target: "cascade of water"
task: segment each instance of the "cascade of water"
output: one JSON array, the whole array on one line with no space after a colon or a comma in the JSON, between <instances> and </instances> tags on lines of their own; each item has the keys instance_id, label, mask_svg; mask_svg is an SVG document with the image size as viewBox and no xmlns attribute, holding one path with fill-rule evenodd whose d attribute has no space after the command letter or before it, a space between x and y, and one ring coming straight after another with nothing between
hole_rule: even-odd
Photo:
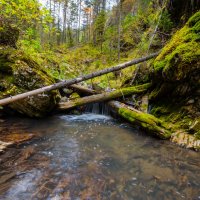
<instances>
[{"instance_id":1,"label":"cascade of water","mask_svg":"<svg viewBox=\"0 0 200 200\"><path fill-rule=\"evenodd\" d=\"M88 104L86 107L85 111L91 113L106 115L110 115L111 111L109 107L106 103L91 103L93 104Z\"/></svg>"}]
</instances>

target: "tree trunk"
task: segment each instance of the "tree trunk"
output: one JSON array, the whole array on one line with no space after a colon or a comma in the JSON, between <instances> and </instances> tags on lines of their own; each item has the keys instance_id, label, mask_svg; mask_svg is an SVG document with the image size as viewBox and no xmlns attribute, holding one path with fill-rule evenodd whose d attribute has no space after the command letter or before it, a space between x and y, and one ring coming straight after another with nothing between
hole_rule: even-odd
<instances>
[{"instance_id":1,"label":"tree trunk","mask_svg":"<svg viewBox=\"0 0 200 200\"><path fill-rule=\"evenodd\" d=\"M118 6L118 63L120 60L121 54L120 56L121 52L121 19L122 5L122 1L121 0L117 0Z\"/></svg>"},{"instance_id":2,"label":"tree trunk","mask_svg":"<svg viewBox=\"0 0 200 200\"><path fill-rule=\"evenodd\" d=\"M65 44L66 42L66 29L67 17L67 13L68 1L66 0L64 1L63 16L63 23L62 38L62 43Z\"/></svg>"},{"instance_id":3,"label":"tree trunk","mask_svg":"<svg viewBox=\"0 0 200 200\"><path fill-rule=\"evenodd\" d=\"M82 86L74 84L74 85L69 86L70 89L72 89L77 92L85 95L91 95L98 94L98 92L94 90L86 88Z\"/></svg>"},{"instance_id":4,"label":"tree trunk","mask_svg":"<svg viewBox=\"0 0 200 200\"><path fill-rule=\"evenodd\" d=\"M168 139L170 138L172 133L171 133L170 129L167 125L166 123L161 120L150 114L144 113L131 107L117 101L111 101L107 103L117 114L125 119L130 122L134 124L138 125L143 128L143 129L149 133L154 135L162 139Z\"/></svg>"},{"instance_id":5,"label":"tree trunk","mask_svg":"<svg viewBox=\"0 0 200 200\"><path fill-rule=\"evenodd\" d=\"M81 10L81 6L82 0L79 0L78 11L78 44L80 42L80 38L81 28L81 14L82 14Z\"/></svg>"},{"instance_id":6,"label":"tree trunk","mask_svg":"<svg viewBox=\"0 0 200 200\"><path fill-rule=\"evenodd\" d=\"M81 98L78 98L74 100L68 102L62 103L59 104L59 110L68 110L73 108L91 103L101 102L106 101L120 97L130 95L134 93L135 94L140 94L146 91L152 85L148 83L147 84L131 87L120 89L111 92L107 92L90 96Z\"/></svg>"},{"instance_id":7,"label":"tree trunk","mask_svg":"<svg viewBox=\"0 0 200 200\"><path fill-rule=\"evenodd\" d=\"M61 88L68 86L96 77L112 72L121 70L133 65L149 60L155 57L160 53L158 52L142 58L136 59L133 60L113 67L102 70L86 75L82 76L69 80L64 81L48 86L24 93L13 96L0 100L0 106L2 106L19 100L23 99L27 97L29 98L31 96L47 92Z\"/></svg>"}]
</instances>

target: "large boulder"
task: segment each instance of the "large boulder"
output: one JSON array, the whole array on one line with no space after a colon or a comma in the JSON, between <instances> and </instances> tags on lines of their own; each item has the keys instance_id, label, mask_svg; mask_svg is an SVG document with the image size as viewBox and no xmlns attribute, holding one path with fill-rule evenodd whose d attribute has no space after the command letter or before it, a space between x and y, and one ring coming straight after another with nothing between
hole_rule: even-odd
<instances>
[{"instance_id":1,"label":"large boulder","mask_svg":"<svg viewBox=\"0 0 200 200\"><path fill-rule=\"evenodd\" d=\"M44 70L32 59L28 57L25 53L21 51L16 49L16 44L19 34L18 30L14 27L5 21L0 18L0 26L1 24L0 33L0 99L26 92L46 86L55 83L54 79ZM32 117L41 117L45 115L53 109L57 103L60 97L58 91L51 91L51 92L40 94L35 96L31 96L23 100L17 101L8 105L12 109L18 112L26 115Z\"/></svg>"},{"instance_id":2,"label":"large boulder","mask_svg":"<svg viewBox=\"0 0 200 200\"><path fill-rule=\"evenodd\" d=\"M153 66L152 71L151 77L153 81L153 89L150 94L150 101L151 113L157 116L162 117L176 125L177 129L184 129L187 133L195 135L198 131L195 129L191 129L191 127L194 122L199 120L200 114L200 97L199 99L200 91L200 40L200 12L196 12L188 21L185 26L181 29L174 35L169 43L165 46L160 54L156 59Z\"/></svg>"},{"instance_id":3,"label":"large boulder","mask_svg":"<svg viewBox=\"0 0 200 200\"><path fill-rule=\"evenodd\" d=\"M193 16L191 17L184 27L177 32L173 37L169 43L165 46L160 54L156 59L153 66L152 73L152 79L154 82L155 88L153 92L151 93L150 98L152 101L156 101L159 99L164 99L170 102L174 100L177 101L177 97L183 104L187 104L189 99L199 95L200 81L200 25L200 12L198 12Z\"/></svg>"},{"instance_id":4,"label":"large boulder","mask_svg":"<svg viewBox=\"0 0 200 200\"><path fill-rule=\"evenodd\" d=\"M24 53L11 47L7 46L0 46L0 99L10 96L12 96L42 87L49 85L54 83L54 79L49 76L46 71L43 70L36 62L29 58L24 55ZM54 91L45 93L34 96L29 96L31 97L7 105L14 110L31 117L42 117L54 108L59 98L59 94L58 91Z\"/></svg>"}]
</instances>

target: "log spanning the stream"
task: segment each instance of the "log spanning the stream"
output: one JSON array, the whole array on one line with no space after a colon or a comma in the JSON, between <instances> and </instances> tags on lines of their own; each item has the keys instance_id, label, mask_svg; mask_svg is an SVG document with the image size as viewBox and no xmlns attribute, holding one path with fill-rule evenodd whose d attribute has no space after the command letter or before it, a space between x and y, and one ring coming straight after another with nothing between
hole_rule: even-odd
<instances>
[{"instance_id":1,"label":"log spanning the stream","mask_svg":"<svg viewBox=\"0 0 200 200\"><path fill-rule=\"evenodd\" d=\"M109 101L108 104L116 113L117 114L122 117L128 121L141 127L149 133L153 134L158 137L162 139L168 139L170 138L172 134L167 124L161 120L150 114L145 113L135 109L120 102L116 101Z\"/></svg>"},{"instance_id":2,"label":"log spanning the stream","mask_svg":"<svg viewBox=\"0 0 200 200\"><path fill-rule=\"evenodd\" d=\"M86 104L100 102L107 101L113 99L119 98L120 97L129 95L134 94L140 94L147 91L150 88L151 84L149 83L141 85L125 88L124 88L109 92L106 92L99 94L88 96L89 97L78 98L74 100L62 103L59 103L59 107L58 109L62 111L63 110L68 110L76 107L85 105ZM89 92L93 93L94 92L92 89L92 91L88 89L87 91L89 94ZM79 89L77 86L76 89Z\"/></svg>"},{"instance_id":3,"label":"log spanning the stream","mask_svg":"<svg viewBox=\"0 0 200 200\"><path fill-rule=\"evenodd\" d=\"M149 60L155 57L160 53L158 52L144 57L137 59L135 59L131 61L123 63L113 67L102 70L86 75L75 78L70 80L66 80L49 86L47 86L37 89L24 93L9 97L0 100L0 106L3 106L28 97L36 95L54 90L68 86L81 82L87 80L112 72L118 71L126 68L133 65L138 64L145 61Z\"/></svg>"}]
</instances>

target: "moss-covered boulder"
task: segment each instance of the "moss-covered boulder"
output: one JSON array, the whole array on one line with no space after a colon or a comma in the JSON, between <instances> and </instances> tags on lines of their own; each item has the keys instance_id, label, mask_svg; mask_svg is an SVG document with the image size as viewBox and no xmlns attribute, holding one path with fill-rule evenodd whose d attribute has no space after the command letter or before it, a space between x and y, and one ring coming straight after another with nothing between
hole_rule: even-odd
<instances>
[{"instance_id":1,"label":"moss-covered boulder","mask_svg":"<svg viewBox=\"0 0 200 200\"><path fill-rule=\"evenodd\" d=\"M160 54L156 59L154 65L154 75L156 75L160 78L167 81L173 81L173 82L182 80L192 75L192 72L199 72L200 68L200 47L199 49L200 43L200 11L193 15L189 20L184 27L177 32L173 37L170 42L166 45Z\"/></svg>"},{"instance_id":2,"label":"moss-covered boulder","mask_svg":"<svg viewBox=\"0 0 200 200\"><path fill-rule=\"evenodd\" d=\"M191 17L184 27L177 32L172 38L170 42L165 46L160 54L156 59L154 63L153 68L152 78L154 82L155 88L150 96L152 100L164 97L165 100L168 96L170 100L174 99L171 97L180 97L184 100L186 100L185 104L192 99L187 99L184 97L193 97L199 95L200 81L200 19L200 12L198 12L193 16Z\"/></svg>"},{"instance_id":3,"label":"moss-covered boulder","mask_svg":"<svg viewBox=\"0 0 200 200\"><path fill-rule=\"evenodd\" d=\"M152 114L174 124L177 129L173 131L183 130L184 134L189 134L193 137L198 136L199 127L196 129L198 123L194 123L199 120L200 114L200 97L199 99L200 91L200 12L196 12L188 21L183 28L176 32L172 38L159 55L154 62L152 69L151 77L153 82L152 90L149 96L149 99L151 111Z\"/></svg>"},{"instance_id":4,"label":"moss-covered boulder","mask_svg":"<svg viewBox=\"0 0 200 200\"><path fill-rule=\"evenodd\" d=\"M0 46L0 97L1 99L6 97L11 96L22 93L55 83L54 82L54 79L49 76L36 62L29 58L22 52L9 46ZM57 102L59 95L57 91L52 91L52 92L41 94L24 99L8 105L12 109L31 117L41 117L43 116L53 109Z\"/></svg>"}]
</instances>

